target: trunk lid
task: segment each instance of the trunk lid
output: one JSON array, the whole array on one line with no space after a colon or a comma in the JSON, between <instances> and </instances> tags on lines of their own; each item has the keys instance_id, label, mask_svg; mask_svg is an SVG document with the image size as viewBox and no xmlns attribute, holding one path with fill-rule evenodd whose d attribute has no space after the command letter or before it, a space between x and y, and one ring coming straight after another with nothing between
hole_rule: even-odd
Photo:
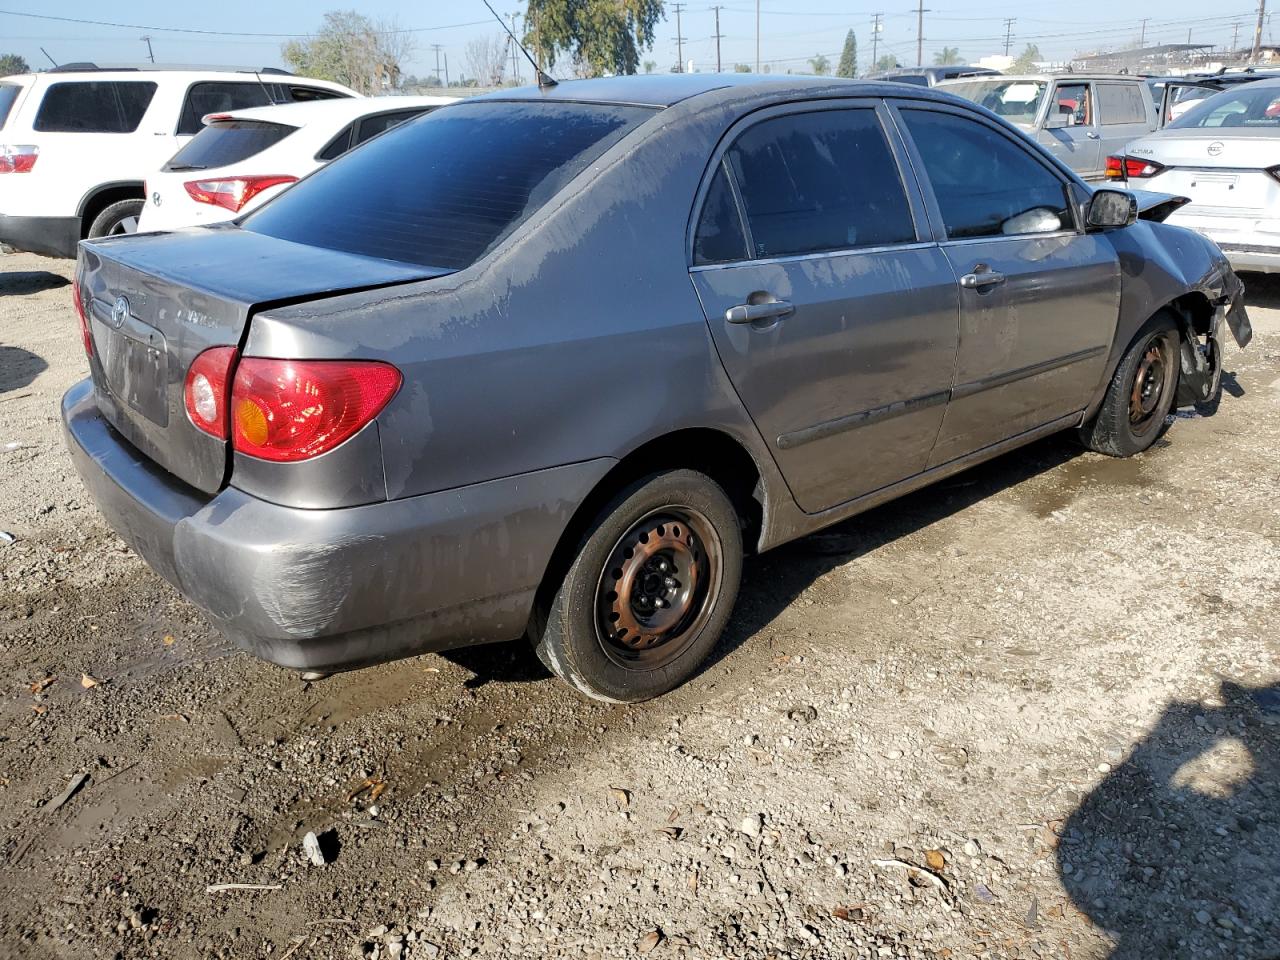
<instances>
[{"instance_id":1,"label":"trunk lid","mask_svg":"<svg viewBox=\"0 0 1280 960\"><path fill-rule=\"evenodd\" d=\"M185 377L193 360L206 349L218 346L241 346L252 314L264 307L440 276L447 271L374 259L295 243L229 227L82 242L78 276L93 343L91 367L97 405L109 422L144 455L193 487L212 494L225 485L228 467L228 444L196 428L187 416L184 400Z\"/></svg>"},{"instance_id":2,"label":"trunk lid","mask_svg":"<svg viewBox=\"0 0 1280 960\"><path fill-rule=\"evenodd\" d=\"M1160 163L1164 168L1154 177L1140 182L1154 190L1184 195L1192 200L1187 213L1217 216L1270 218L1280 201L1280 183L1265 170L1277 163L1277 132L1275 128L1242 129L1237 127L1169 129L1131 144L1126 153L1136 158Z\"/></svg>"}]
</instances>

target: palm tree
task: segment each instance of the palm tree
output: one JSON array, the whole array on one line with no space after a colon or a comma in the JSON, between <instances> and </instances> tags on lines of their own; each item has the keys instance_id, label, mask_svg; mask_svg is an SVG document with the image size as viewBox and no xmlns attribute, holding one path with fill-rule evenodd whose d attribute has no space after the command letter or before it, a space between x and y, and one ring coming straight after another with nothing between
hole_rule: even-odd
<instances>
[{"instance_id":1,"label":"palm tree","mask_svg":"<svg viewBox=\"0 0 1280 960\"><path fill-rule=\"evenodd\" d=\"M934 56L934 64L941 66L953 65L963 63L958 48L944 46L941 51L936 52Z\"/></svg>"},{"instance_id":2,"label":"palm tree","mask_svg":"<svg viewBox=\"0 0 1280 960\"><path fill-rule=\"evenodd\" d=\"M820 76L827 75L830 71L830 60L824 55L819 54L808 61L814 73Z\"/></svg>"}]
</instances>

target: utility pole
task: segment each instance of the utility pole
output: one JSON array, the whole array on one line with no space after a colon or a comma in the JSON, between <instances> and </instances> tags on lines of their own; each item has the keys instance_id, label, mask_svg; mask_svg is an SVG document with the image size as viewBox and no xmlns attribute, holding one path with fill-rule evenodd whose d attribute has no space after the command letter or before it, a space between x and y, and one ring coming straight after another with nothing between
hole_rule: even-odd
<instances>
[{"instance_id":1,"label":"utility pole","mask_svg":"<svg viewBox=\"0 0 1280 960\"><path fill-rule=\"evenodd\" d=\"M1265 15L1265 0L1259 0L1258 13L1252 50L1250 60L1255 64L1260 58L1263 26Z\"/></svg>"},{"instance_id":2,"label":"utility pole","mask_svg":"<svg viewBox=\"0 0 1280 960\"><path fill-rule=\"evenodd\" d=\"M883 28L882 22L883 14L876 13L873 20L872 41L872 52L871 69L873 73L877 68L878 59L877 56L879 35Z\"/></svg>"},{"instance_id":3,"label":"utility pole","mask_svg":"<svg viewBox=\"0 0 1280 960\"><path fill-rule=\"evenodd\" d=\"M682 3L676 3L673 5L676 16L677 24L677 33L675 38L677 45L677 72L684 72L685 68L683 56L683 43L685 39L682 35L681 22L681 14L685 5Z\"/></svg>"},{"instance_id":4,"label":"utility pole","mask_svg":"<svg viewBox=\"0 0 1280 960\"><path fill-rule=\"evenodd\" d=\"M757 74L760 73L761 66L760 49L760 0L756 0L756 58L755 69Z\"/></svg>"},{"instance_id":5,"label":"utility pole","mask_svg":"<svg viewBox=\"0 0 1280 960\"><path fill-rule=\"evenodd\" d=\"M1004 18L1004 23L1006 34L1004 51L1006 57L1010 55L1012 40L1012 27L1016 22L1016 18Z\"/></svg>"},{"instance_id":6,"label":"utility pole","mask_svg":"<svg viewBox=\"0 0 1280 960\"><path fill-rule=\"evenodd\" d=\"M151 39L152 39L150 35L143 35L140 39L146 43L148 48L148 56L151 63L154 64L155 60L152 48Z\"/></svg>"},{"instance_id":7,"label":"utility pole","mask_svg":"<svg viewBox=\"0 0 1280 960\"><path fill-rule=\"evenodd\" d=\"M931 11L923 7L924 0L917 0L917 66L923 66L923 13Z\"/></svg>"},{"instance_id":8,"label":"utility pole","mask_svg":"<svg viewBox=\"0 0 1280 960\"><path fill-rule=\"evenodd\" d=\"M444 52L444 83L446 90L450 85L447 51Z\"/></svg>"},{"instance_id":9,"label":"utility pole","mask_svg":"<svg viewBox=\"0 0 1280 960\"><path fill-rule=\"evenodd\" d=\"M434 50L436 57L436 61L435 74L438 81L440 81L442 76L441 65L441 56L442 46L439 44L432 44L432 49Z\"/></svg>"},{"instance_id":10,"label":"utility pole","mask_svg":"<svg viewBox=\"0 0 1280 960\"><path fill-rule=\"evenodd\" d=\"M712 7L715 17L715 33L713 38L716 42L716 53L717 73L721 72L722 68L721 57L721 46L720 42L723 36L720 31L719 13L723 6L717 5Z\"/></svg>"},{"instance_id":11,"label":"utility pole","mask_svg":"<svg viewBox=\"0 0 1280 960\"><path fill-rule=\"evenodd\" d=\"M1238 38L1240 26L1239 22L1233 23L1233 34L1232 51L1233 53L1239 49L1238 44Z\"/></svg>"},{"instance_id":12,"label":"utility pole","mask_svg":"<svg viewBox=\"0 0 1280 960\"><path fill-rule=\"evenodd\" d=\"M1139 48L1145 47L1145 34L1146 28L1149 18L1143 18L1141 21Z\"/></svg>"},{"instance_id":13,"label":"utility pole","mask_svg":"<svg viewBox=\"0 0 1280 960\"><path fill-rule=\"evenodd\" d=\"M517 42L513 38L509 47L511 47L513 76L516 84L519 85L522 81L520 69L520 61L521 57ZM518 13L512 13L507 15L510 23L512 37L516 37L516 21L520 14Z\"/></svg>"}]
</instances>

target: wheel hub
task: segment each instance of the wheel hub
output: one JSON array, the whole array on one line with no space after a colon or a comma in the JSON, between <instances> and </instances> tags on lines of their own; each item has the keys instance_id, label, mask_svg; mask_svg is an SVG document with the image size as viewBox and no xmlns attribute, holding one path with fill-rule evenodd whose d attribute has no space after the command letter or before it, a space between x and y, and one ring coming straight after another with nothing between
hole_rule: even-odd
<instances>
[{"instance_id":1,"label":"wheel hub","mask_svg":"<svg viewBox=\"0 0 1280 960\"><path fill-rule=\"evenodd\" d=\"M651 650L665 644L682 633L699 610L707 579L707 563L700 540L687 521L671 515L657 515L637 524L615 547L603 574L597 605L601 630L608 641L625 651L637 652Z\"/></svg>"},{"instance_id":2,"label":"wheel hub","mask_svg":"<svg viewBox=\"0 0 1280 960\"><path fill-rule=\"evenodd\" d=\"M1161 343L1152 341L1144 353L1136 371L1130 399L1130 422L1134 425L1142 424L1146 420L1159 408L1164 392L1167 376L1166 357Z\"/></svg>"}]
</instances>

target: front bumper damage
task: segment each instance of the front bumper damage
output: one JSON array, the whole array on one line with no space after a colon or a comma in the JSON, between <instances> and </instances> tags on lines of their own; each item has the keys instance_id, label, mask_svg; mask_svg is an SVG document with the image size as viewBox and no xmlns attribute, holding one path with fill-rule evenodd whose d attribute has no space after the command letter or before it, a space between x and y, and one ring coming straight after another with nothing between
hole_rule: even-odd
<instances>
[{"instance_id":1,"label":"front bumper damage","mask_svg":"<svg viewBox=\"0 0 1280 960\"><path fill-rule=\"evenodd\" d=\"M1211 300L1214 312L1202 341L1194 329L1188 330L1181 343L1179 384L1175 404L1181 407L1207 402L1217 395L1221 383L1223 355L1222 329L1225 325L1240 348L1246 347L1252 340L1252 328L1244 302L1244 284L1232 270L1226 269L1222 277L1222 292Z\"/></svg>"}]
</instances>

